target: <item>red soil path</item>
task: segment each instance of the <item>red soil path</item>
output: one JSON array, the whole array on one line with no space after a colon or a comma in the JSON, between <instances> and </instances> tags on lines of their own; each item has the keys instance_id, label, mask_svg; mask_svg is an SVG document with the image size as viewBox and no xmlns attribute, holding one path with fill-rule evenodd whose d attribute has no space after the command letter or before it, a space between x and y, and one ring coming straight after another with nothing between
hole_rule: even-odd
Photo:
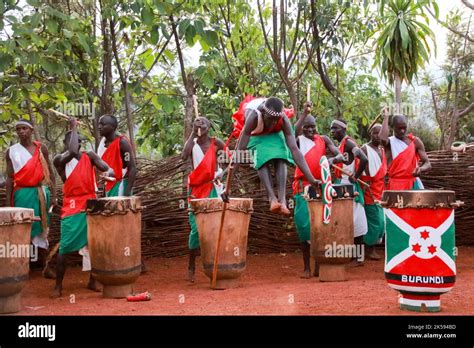
<instances>
[{"instance_id":1,"label":"red soil path","mask_svg":"<svg viewBox=\"0 0 474 348\"><path fill-rule=\"evenodd\" d=\"M166 259L162 258L148 259L146 263L149 271L138 279L135 288L137 292L149 291L154 295L150 302L128 302L124 299L103 299L100 293L91 292L85 288L89 276L78 267L72 267L67 270L64 285L63 297L58 299L50 299L49 295L54 285L54 280L43 279L38 271L32 272L27 286L23 291L22 303L23 308L19 315L416 315L417 313L399 310L397 302L398 293L389 288L384 278L383 261L367 261L363 267L349 268L348 281L335 283L320 283L316 277L308 280L299 278L302 267L301 253L289 254L248 255L246 272L241 276L239 288L217 291L209 289L209 280L199 268L194 285L184 281L187 270L187 257ZM474 315L474 247L460 247L457 262L458 273L455 287L450 293L441 296L442 315ZM70 303L73 296L76 303ZM434 315L428 312L420 315Z\"/></svg>"}]
</instances>

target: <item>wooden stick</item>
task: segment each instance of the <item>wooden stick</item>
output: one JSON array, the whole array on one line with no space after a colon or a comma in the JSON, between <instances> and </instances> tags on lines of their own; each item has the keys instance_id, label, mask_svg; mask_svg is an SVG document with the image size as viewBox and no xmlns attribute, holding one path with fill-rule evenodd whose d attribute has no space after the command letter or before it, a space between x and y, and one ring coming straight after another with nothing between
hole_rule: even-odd
<instances>
[{"instance_id":1,"label":"wooden stick","mask_svg":"<svg viewBox=\"0 0 474 348\"><path fill-rule=\"evenodd\" d=\"M374 202L376 201L373 195L369 184L359 179L357 179L358 182L363 185L366 186L369 191L369 193L371 197ZM333 164L331 164L332 167L339 170L343 173L347 175L348 176L353 176L348 172L344 170L344 169L337 166Z\"/></svg>"},{"instance_id":2,"label":"wooden stick","mask_svg":"<svg viewBox=\"0 0 474 348\"><path fill-rule=\"evenodd\" d=\"M309 103L311 99L310 95L311 91L310 83L308 83L307 88L307 100Z\"/></svg>"},{"instance_id":3,"label":"wooden stick","mask_svg":"<svg viewBox=\"0 0 474 348\"><path fill-rule=\"evenodd\" d=\"M381 118L382 114L383 113L379 113L369 126L368 129L369 131L377 121Z\"/></svg>"},{"instance_id":4,"label":"wooden stick","mask_svg":"<svg viewBox=\"0 0 474 348\"><path fill-rule=\"evenodd\" d=\"M214 257L214 261L213 268L211 288L215 289L217 280L218 263L220 250L221 247L222 235L226 212L228 203L224 201L224 203L220 221L220 225L218 235L216 250ZM233 168L232 165L233 160L232 159L229 165L229 169L227 174L225 192L224 190L224 195L229 199L231 181L231 177Z\"/></svg>"},{"instance_id":5,"label":"wooden stick","mask_svg":"<svg viewBox=\"0 0 474 348\"><path fill-rule=\"evenodd\" d=\"M348 176L352 176L353 175L343 169L333 164L331 164L332 167L340 171L344 174ZM370 185L363 181L359 179L357 179L358 182L363 185L370 188Z\"/></svg>"},{"instance_id":6,"label":"wooden stick","mask_svg":"<svg viewBox=\"0 0 474 348\"><path fill-rule=\"evenodd\" d=\"M195 114L195 118L198 118L199 117L198 106L197 96L195 95L193 95L193 102Z\"/></svg>"},{"instance_id":7,"label":"wooden stick","mask_svg":"<svg viewBox=\"0 0 474 348\"><path fill-rule=\"evenodd\" d=\"M48 111L52 113L56 116L57 116L66 120L68 120L71 118L68 115L64 114L53 109L48 109ZM84 126L84 123L80 122L82 121L77 120L77 124L81 126Z\"/></svg>"}]
</instances>

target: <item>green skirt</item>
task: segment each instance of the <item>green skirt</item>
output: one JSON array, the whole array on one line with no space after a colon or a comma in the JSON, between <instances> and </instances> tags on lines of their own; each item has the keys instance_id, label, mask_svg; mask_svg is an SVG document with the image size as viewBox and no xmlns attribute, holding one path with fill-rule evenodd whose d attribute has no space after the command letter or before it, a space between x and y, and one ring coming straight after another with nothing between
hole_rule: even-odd
<instances>
[{"instance_id":1,"label":"green skirt","mask_svg":"<svg viewBox=\"0 0 474 348\"><path fill-rule=\"evenodd\" d=\"M294 221L300 242L310 241L310 220L308 203L301 193L297 193L299 194L294 195L295 202L294 215Z\"/></svg>"},{"instance_id":2,"label":"green skirt","mask_svg":"<svg viewBox=\"0 0 474 348\"><path fill-rule=\"evenodd\" d=\"M40 203L38 195L37 187L26 187L18 189L14 192L14 203L15 207L33 209L36 217L41 217L40 208ZM41 221L37 221L32 223L31 236L32 238L42 233L43 231ZM43 187L45 193L46 209L50 208L50 191L48 187L44 186ZM48 225L49 227L51 215L50 214L47 214Z\"/></svg>"},{"instance_id":3,"label":"green skirt","mask_svg":"<svg viewBox=\"0 0 474 348\"><path fill-rule=\"evenodd\" d=\"M251 136L248 144L247 149L252 151L253 154L254 168L258 170L267 162L273 159L280 159L284 160L291 165L295 165L290 151L286 144L286 140L282 131L279 132L262 135Z\"/></svg>"},{"instance_id":4,"label":"green skirt","mask_svg":"<svg viewBox=\"0 0 474 348\"><path fill-rule=\"evenodd\" d=\"M68 216L61 219L61 230L60 245L59 254L61 255L77 251L87 245L87 221L85 212L72 215Z\"/></svg>"},{"instance_id":5,"label":"green skirt","mask_svg":"<svg viewBox=\"0 0 474 348\"><path fill-rule=\"evenodd\" d=\"M379 204L367 204L364 206L367 222L368 231L364 236L364 243L370 246L376 245L377 241L384 235L385 229L385 217L383 209Z\"/></svg>"}]
</instances>

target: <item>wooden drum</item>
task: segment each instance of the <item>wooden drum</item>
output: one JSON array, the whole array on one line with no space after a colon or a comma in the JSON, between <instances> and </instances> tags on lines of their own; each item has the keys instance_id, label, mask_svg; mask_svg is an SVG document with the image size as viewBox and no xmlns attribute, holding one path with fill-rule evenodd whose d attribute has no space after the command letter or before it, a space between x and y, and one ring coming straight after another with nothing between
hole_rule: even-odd
<instances>
[{"instance_id":1,"label":"wooden drum","mask_svg":"<svg viewBox=\"0 0 474 348\"><path fill-rule=\"evenodd\" d=\"M218 260L217 280L215 289L224 289L238 286L238 279L246 267L246 262L248 231L250 219L250 215L253 211L253 200L245 198L231 198L226 211ZM201 255L205 274L212 280L214 261L217 246L219 230L224 202L218 198L208 198L206 199L195 199L191 200L191 211L193 211L196 217L201 249Z\"/></svg>"},{"instance_id":2,"label":"wooden drum","mask_svg":"<svg viewBox=\"0 0 474 348\"><path fill-rule=\"evenodd\" d=\"M332 197L331 210L331 217L328 224L324 223L324 202L310 187L308 199L308 206L310 214L311 242L311 253L316 260L319 266L319 280L323 282L339 281L343 281L347 280L346 273L346 266L351 260L351 255L355 255L353 212L353 202L354 192L352 184L347 185L344 184L340 185L332 185L338 196Z\"/></svg>"},{"instance_id":3,"label":"wooden drum","mask_svg":"<svg viewBox=\"0 0 474 348\"><path fill-rule=\"evenodd\" d=\"M92 275L104 285L103 297L110 298L123 298L133 293L133 285L141 272L141 203L139 197L114 197L87 200L88 247L91 259Z\"/></svg>"},{"instance_id":4,"label":"wooden drum","mask_svg":"<svg viewBox=\"0 0 474 348\"><path fill-rule=\"evenodd\" d=\"M455 191L415 190L409 191L384 191L382 198L382 204L385 208L386 222L386 245L385 276L389 286L401 293L399 300L401 309L416 311L426 310L432 312L440 312L440 295L449 291L453 288L456 276L454 208L460 206L463 202L455 202Z\"/></svg>"},{"instance_id":5,"label":"wooden drum","mask_svg":"<svg viewBox=\"0 0 474 348\"><path fill-rule=\"evenodd\" d=\"M0 208L0 248L2 249L0 255L0 314L13 313L20 311L21 307L20 299L21 297L21 292L25 285L28 278L29 268L29 262L31 247L30 243L31 235L31 227L34 217L34 210L23 208Z\"/></svg>"}]
</instances>

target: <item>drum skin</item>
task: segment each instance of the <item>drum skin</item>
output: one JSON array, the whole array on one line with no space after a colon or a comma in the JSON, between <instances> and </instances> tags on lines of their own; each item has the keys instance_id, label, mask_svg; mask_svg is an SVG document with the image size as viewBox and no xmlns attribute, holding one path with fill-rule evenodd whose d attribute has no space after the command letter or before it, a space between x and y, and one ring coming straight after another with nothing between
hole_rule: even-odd
<instances>
[{"instance_id":1,"label":"drum skin","mask_svg":"<svg viewBox=\"0 0 474 348\"><path fill-rule=\"evenodd\" d=\"M455 255L454 251L455 245L454 207L456 204L453 191L413 190L409 191L384 191L382 199L382 203L386 210L386 245L385 276L389 286L401 293L399 301L401 310L421 311L425 309L432 312L440 312L440 295L449 291L453 288L456 276Z\"/></svg>"},{"instance_id":2,"label":"drum skin","mask_svg":"<svg viewBox=\"0 0 474 348\"><path fill-rule=\"evenodd\" d=\"M103 297L112 298L123 298L133 293L133 285L141 272L141 204L139 197L113 197L87 200L88 245L91 259L92 275L104 285Z\"/></svg>"},{"instance_id":3,"label":"drum skin","mask_svg":"<svg viewBox=\"0 0 474 348\"><path fill-rule=\"evenodd\" d=\"M0 314L13 313L20 311L21 307L20 299L22 290L26 284L28 278L29 268L29 254L19 253L13 257L10 247L16 248L19 251L18 247L30 249L31 229L32 219L34 215L33 209L19 208L0 208L0 244L6 253L9 248L11 253L7 253L0 258Z\"/></svg>"},{"instance_id":4,"label":"drum skin","mask_svg":"<svg viewBox=\"0 0 474 348\"><path fill-rule=\"evenodd\" d=\"M323 224L323 209L324 205L321 200L308 200L308 205L310 213L311 243L311 253L319 265L320 281L342 281L346 280L345 267L351 259L346 252L343 257L336 252L343 249L348 250L354 248L353 225L353 198L347 198L345 199L333 199L332 204L331 220L329 224ZM333 249L336 245L336 250Z\"/></svg>"},{"instance_id":5,"label":"drum skin","mask_svg":"<svg viewBox=\"0 0 474 348\"><path fill-rule=\"evenodd\" d=\"M248 230L250 219L250 215L253 211L252 205L254 200L243 198L231 198L227 208L225 216L218 261L217 280L215 289L221 289L230 288L238 286L238 279L245 269L246 265ZM212 280L214 261L218 239L219 230L224 202L218 198L209 198L205 199L195 199L191 200L191 210L195 213L200 242L201 256L205 274Z\"/></svg>"}]
</instances>

